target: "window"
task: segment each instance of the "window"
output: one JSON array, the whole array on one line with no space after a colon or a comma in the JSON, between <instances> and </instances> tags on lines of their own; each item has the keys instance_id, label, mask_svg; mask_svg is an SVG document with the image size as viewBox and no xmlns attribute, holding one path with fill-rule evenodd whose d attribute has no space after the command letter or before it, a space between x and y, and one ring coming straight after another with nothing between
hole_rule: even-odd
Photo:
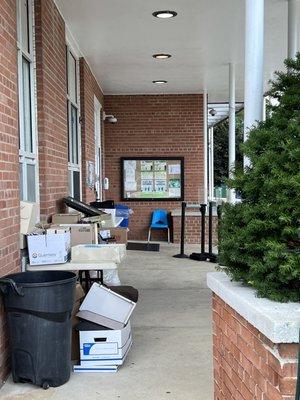
<instances>
[{"instance_id":1,"label":"window","mask_svg":"<svg viewBox=\"0 0 300 400\"><path fill-rule=\"evenodd\" d=\"M79 99L78 88L78 61L72 53L68 45L66 51L67 57L67 80L68 94L67 98L68 112L68 159L69 181L69 194L78 200L82 199L81 198L81 154L80 150L81 146L80 140L79 117L79 104L78 97Z\"/></svg>"},{"instance_id":2,"label":"window","mask_svg":"<svg viewBox=\"0 0 300 400\"><path fill-rule=\"evenodd\" d=\"M27 201L36 202L38 194L37 151L36 122L35 124L35 108L36 104L35 99L34 47L33 36L33 5L32 0L17 0L17 17L18 39L18 75L19 97L19 152L20 174L20 199Z\"/></svg>"}]
</instances>

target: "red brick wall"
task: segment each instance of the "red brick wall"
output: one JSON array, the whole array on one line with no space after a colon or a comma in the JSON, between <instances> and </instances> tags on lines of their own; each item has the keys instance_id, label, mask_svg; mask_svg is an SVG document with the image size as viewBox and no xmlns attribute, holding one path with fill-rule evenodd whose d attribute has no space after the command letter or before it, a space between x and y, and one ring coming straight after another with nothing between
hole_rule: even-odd
<instances>
[{"instance_id":1,"label":"red brick wall","mask_svg":"<svg viewBox=\"0 0 300 400\"><path fill-rule=\"evenodd\" d=\"M118 95L116 96L105 96L105 110L107 114L113 113L118 119L118 124L105 124L105 163L106 175L110 180L110 189L105 193L106 198L120 202L120 158L128 156L183 156L185 160L185 200L198 202L203 200L203 95L197 95ZM180 208L180 202L157 202L128 202L127 204L133 209L134 213L131 217L129 239L146 239L152 209L161 208L170 210ZM166 239L166 235L157 237L154 232L153 239L162 238Z\"/></svg>"},{"instance_id":2,"label":"red brick wall","mask_svg":"<svg viewBox=\"0 0 300 400\"><path fill-rule=\"evenodd\" d=\"M185 243L190 244L194 244L201 243L201 217L193 216L186 216L185 223ZM173 216L173 243L180 243L181 235L181 217ZM218 241L218 221L217 217L213 217L213 226L212 233L213 245L216 245ZM208 225L209 221L207 216L206 218L205 231L205 243L208 244Z\"/></svg>"},{"instance_id":3,"label":"red brick wall","mask_svg":"<svg viewBox=\"0 0 300 400\"><path fill-rule=\"evenodd\" d=\"M96 80L84 58L80 58L80 95L81 117L81 129L82 139L81 143L82 155L82 184L83 186L82 191L83 201L88 203L95 200L95 196L94 191L89 188L86 184L86 162L89 161L95 162L95 145L94 122L94 95L103 106L104 101L103 98L103 94ZM102 150L104 147L104 141L102 144ZM105 134L101 134L103 139ZM103 133L103 126L102 128L102 133ZM103 153L102 155L102 161L103 159Z\"/></svg>"},{"instance_id":4,"label":"red brick wall","mask_svg":"<svg viewBox=\"0 0 300 400\"><path fill-rule=\"evenodd\" d=\"M19 258L19 189L18 154L19 150L18 129L18 102L17 69L16 26L16 4L15 0L2 0L0 3L0 276L13 272L18 271L20 267ZM0 298L0 387L7 375L9 366L7 349L8 345L6 331L4 314L2 302Z\"/></svg>"},{"instance_id":5,"label":"red brick wall","mask_svg":"<svg viewBox=\"0 0 300 400\"><path fill-rule=\"evenodd\" d=\"M68 150L67 103L66 57L65 24L53 0L35 0L36 46L37 78L38 129L39 149L39 167L40 189L41 219L61 208L59 199L68 194Z\"/></svg>"},{"instance_id":6,"label":"red brick wall","mask_svg":"<svg viewBox=\"0 0 300 400\"><path fill-rule=\"evenodd\" d=\"M214 368L214 400L294 400L295 394L297 367L298 344L274 344L218 297L214 293L213 298L213 346Z\"/></svg>"}]
</instances>

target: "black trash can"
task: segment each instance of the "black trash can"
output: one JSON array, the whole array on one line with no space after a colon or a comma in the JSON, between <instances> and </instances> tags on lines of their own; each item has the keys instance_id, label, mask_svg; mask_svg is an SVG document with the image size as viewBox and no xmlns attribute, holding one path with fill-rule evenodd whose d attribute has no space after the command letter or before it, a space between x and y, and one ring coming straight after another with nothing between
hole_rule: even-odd
<instances>
[{"instance_id":1,"label":"black trash can","mask_svg":"<svg viewBox=\"0 0 300 400\"><path fill-rule=\"evenodd\" d=\"M71 314L74 302L76 276L73 272L59 271L46 271L42 272L27 272L9 275L0 279L0 288L4 296L4 303L7 315L11 353L12 369L13 382L28 382L46 388L60 386L69 380L71 365Z\"/></svg>"}]
</instances>

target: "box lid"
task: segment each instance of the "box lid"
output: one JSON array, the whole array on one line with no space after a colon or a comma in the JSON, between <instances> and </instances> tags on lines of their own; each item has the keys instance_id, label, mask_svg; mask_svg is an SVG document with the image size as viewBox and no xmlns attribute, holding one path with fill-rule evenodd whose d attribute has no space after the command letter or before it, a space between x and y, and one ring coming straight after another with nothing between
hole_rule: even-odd
<instances>
[{"instance_id":1,"label":"box lid","mask_svg":"<svg viewBox=\"0 0 300 400\"><path fill-rule=\"evenodd\" d=\"M112 329L122 329L127 323L136 305L136 303L128 299L97 283L94 283L85 298L79 310L78 317Z\"/></svg>"}]
</instances>

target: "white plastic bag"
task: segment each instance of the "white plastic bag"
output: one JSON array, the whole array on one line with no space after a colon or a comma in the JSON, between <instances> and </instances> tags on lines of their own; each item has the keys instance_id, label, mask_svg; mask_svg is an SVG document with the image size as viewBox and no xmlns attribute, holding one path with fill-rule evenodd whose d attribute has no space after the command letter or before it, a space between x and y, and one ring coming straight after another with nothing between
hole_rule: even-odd
<instances>
[{"instance_id":1,"label":"white plastic bag","mask_svg":"<svg viewBox=\"0 0 300 400\"><path fill-rule=\"evenodd\" d=\"M117 286L121 285L121 282L118 275L118 270L116 269L112 269L114 270L103 270L103 283L109 286Z\"/></svg>"}]
</instances>

